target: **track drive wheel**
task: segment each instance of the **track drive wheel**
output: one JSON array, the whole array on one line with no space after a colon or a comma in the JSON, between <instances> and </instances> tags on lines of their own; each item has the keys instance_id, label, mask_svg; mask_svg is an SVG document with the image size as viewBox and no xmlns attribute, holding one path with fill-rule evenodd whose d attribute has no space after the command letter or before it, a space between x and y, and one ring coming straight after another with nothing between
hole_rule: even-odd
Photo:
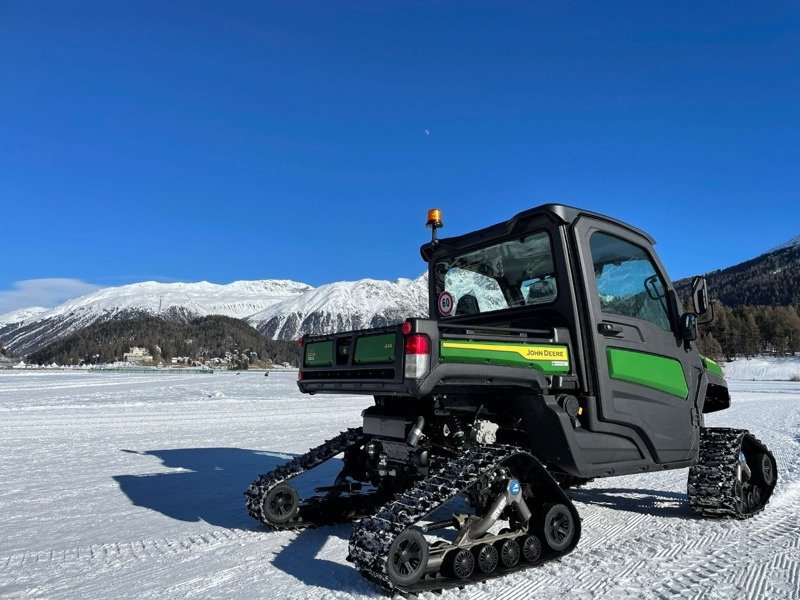
<instances>
[{"instance_id":1,"label":"track drive wheel","mask_svg":"<svg viewBox=\"0 0 800 600\"><path fill-rule=\"evenodd\" d=\"M761 453L757 458L757 471L755 475L759 481L769 488L771 488L775 483L775 474L776 472L773 458L767 453Z\"/></svg>"},{"instance_id":2,"label":"track drive wheel","mask_svg":"<svg viewBox=\"0 0 800 600\"><path fill-rule=\"evenodd\" d=\"M283 524L296 517L299 511L299 499L297 493L293 487L286 483L281 483L270 490L264 499L262 506L262 510L265 518L270 522L276 524Z\"/></svg>"},{"instance_id":3,"label":"track drive wheel","mask_svg":"<svg viewBox=\"0 0 800 600\"><path fill-rule=\"evenodd\" d=\"M386 566L388 575L392 583L400 587L410 586L420 580L425 574L427 567L429 555L429 549L428 542L420 531L416 529L408 529L400 534L391 545Z\"/></svg>"},{"instance_id":4,"label":"track drive wheel","mask_svg":"<svg viewBox=\"0 0 800 600\"><path fill-rule=\"evenodd\" d=\"M543 518L540 524L541 532L548 547L555 551L564 551L571 543L576 531L574 520L572 515L568 508L562 503L544 505L542 512Z\"/></svg>"}]
</instances>

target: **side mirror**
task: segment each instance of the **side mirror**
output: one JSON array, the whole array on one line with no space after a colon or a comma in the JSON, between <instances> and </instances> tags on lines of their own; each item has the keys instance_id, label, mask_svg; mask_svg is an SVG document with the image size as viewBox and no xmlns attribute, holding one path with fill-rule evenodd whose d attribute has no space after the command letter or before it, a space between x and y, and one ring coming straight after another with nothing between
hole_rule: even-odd
<instances>
[{"instance_id":1,"label":"side mirror","mask_svg":"<svg viewBox=\"0 0 800 600\"><path fill-rule=\"evenodd\" d=\"M687 342L696 341L698 334L698 318L696 314L692 313L684 313L681 317L681 334L683 339Z\"/></svg>"},{"instance_id":2,"label":"side mirror","mask_svg":"<svg viewBox=\"0 0 800 600\"><path fill-rule=\"evenodd\" d=\"M703 315L708 312L709 306L707 287L705 277L695 276L692 282L692 299L694 312L698 315Z\"/></svg>"}]
</instances>

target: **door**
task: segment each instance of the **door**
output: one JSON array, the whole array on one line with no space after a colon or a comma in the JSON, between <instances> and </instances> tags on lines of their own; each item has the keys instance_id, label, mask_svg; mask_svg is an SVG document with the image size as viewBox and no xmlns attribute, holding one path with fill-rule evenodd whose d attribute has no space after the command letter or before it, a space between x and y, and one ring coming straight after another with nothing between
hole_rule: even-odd
<instances>
[{"instance_id":1,"label":"door","mask_svg":"<svg viewBox=\"0 0 800 600\"><path fill-rule=\"evenodd\" d=\"M677 306L668 289L665 273L648 240L622 227L584 216L576 223L575 232L589 311L588 317L596 370L598 414L601 420L636 433L655 462L662 464L689 460L697 443L693 421L697 385L696 352L686 352L681 336L676 335L678 321Z\"/></svg>"}]
</instances>

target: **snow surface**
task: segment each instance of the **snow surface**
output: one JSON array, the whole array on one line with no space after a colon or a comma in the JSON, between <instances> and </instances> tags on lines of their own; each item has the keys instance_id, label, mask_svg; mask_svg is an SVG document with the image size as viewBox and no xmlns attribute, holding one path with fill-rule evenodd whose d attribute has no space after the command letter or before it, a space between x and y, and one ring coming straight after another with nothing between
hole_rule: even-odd
<instances>
[{"instance_id":1,"label":"snow surface","mask_svg":"<svg viewBox=\"0 0 800 600\"><path fill-rule=\"evenodd\" d=\"M726 379L735 380L778 381L789 381L795 378L800 380L800 356L782 357L761 356L748 359L740 358L727 363L721 363Z\"/></svg>"},{"instance_id":2,"label":"snow surface","mask_svg":"<svg viewBox=\"0 0 800 600\"><path fill-rule=\"evenodd\" d=\"M360 420L359 413L372 399L358 396L300 395L293 373L189 375L33 372L0 372L0 598L277 598L376 599L385 597L345 561L350 525L295 532L264 533L246 514L242 492L257 475ZM746 522L695 519L686 499L686 469L600 480L572 493L583 520L583 536L576 550L561 560L490 582L424 599L697 598L800 598L800 383L733 382L731 409L709 415L707 425L749 428L773 449L779 466L779 483L766 511ZM314 471L317 480L333 476L333 465Z\"/></svg>"}]
</instances>

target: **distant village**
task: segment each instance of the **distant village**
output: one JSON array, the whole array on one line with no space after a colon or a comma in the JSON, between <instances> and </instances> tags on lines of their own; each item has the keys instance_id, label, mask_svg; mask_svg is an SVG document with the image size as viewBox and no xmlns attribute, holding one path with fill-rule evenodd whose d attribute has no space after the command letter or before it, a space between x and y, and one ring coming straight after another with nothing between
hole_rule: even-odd
<instances>
[{"instance_id":1,"label":"distant village","mask_svg":"<svg viewBox=\"0 0 800 600\"><path fill-rule=\"evenodd\" d=\"M257 352L248 350L237 353L226 351L223 357L201 358L197 359L187 356L172 356L166 364L164 360L156 360L146 347L133 346L124 354L122 361L111 363L68 365L60 365L54 362L48 365L29 364L23 359L9 357L4 354L0 354L0 369L30 370L37 369L80 369L99 368L103 369L152 368L161 369L222 370L285 370L294 368L289 362L275 363L264 363L259 360ZM156 346L157 352L161 350Z\"/></svg>"}]
</instances>

